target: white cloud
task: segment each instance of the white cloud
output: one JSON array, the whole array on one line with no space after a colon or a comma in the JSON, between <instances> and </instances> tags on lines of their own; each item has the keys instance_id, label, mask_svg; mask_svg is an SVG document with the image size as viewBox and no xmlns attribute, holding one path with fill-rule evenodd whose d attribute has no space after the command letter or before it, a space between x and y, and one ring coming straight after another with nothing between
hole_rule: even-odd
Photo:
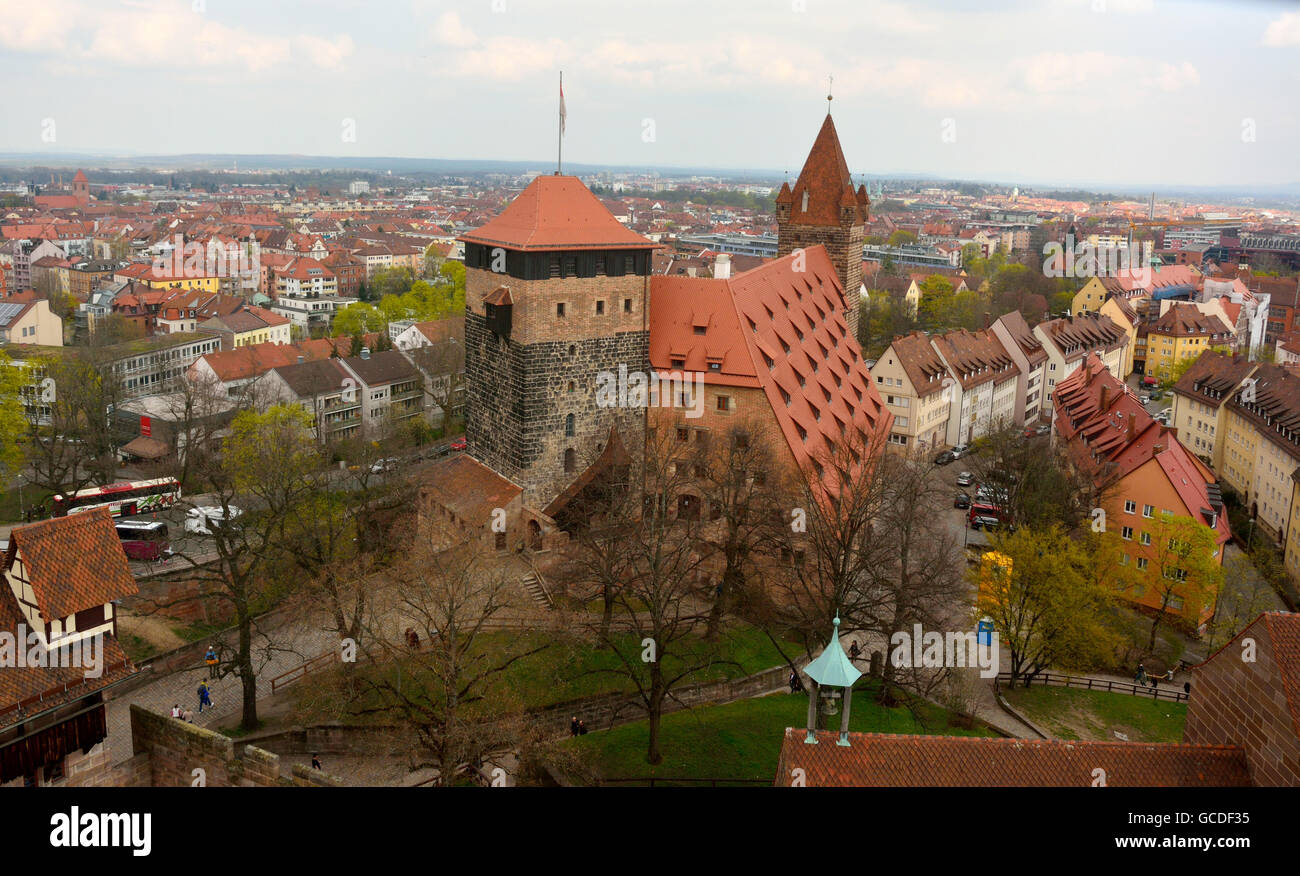
<instances>
[{"instance_id":1,"label":"white cloud","mask_svg":"<svg viewBox=\"0 0 1300 876\"><path fill-rule=\"evenodd\" d=\"M332 40L324 37L302 35L294 38L292 44L295 55L300 53L308 58L314 65L323 69L341 69L344 60L353 54L354 44L350 35L344 34Z\"/></svg>"},{"instance_id":2,"label":"white cloud","mask_svg":"<svg viewBox=\"0 0 1300 876\"><path fill-rule=\"evenodd\" d=\"M1278 47L1300 46L1300 12L1289 12L1283 14L1277 19L1269 23L1265 31L1262 42L1265 46Z\"/></svg>"},{"instance_id":3,"label":"white cloud","mask_svg":"<svg viewBox=\"0 0 1300 876\"><path fill-rule=\"evenodd\" d=\"M24 10L22 15L8 14L0 18L0 46L13 51L46 57L49 70L86 72L92 65L111 64L126 68L162 66L186 76L222 71L260 73L289 62L297 54L313 67L337 70L354 49L352 38L346 34L333 38L310 35L281 37L258 30L228 26L195 9L188 0L137 0L116 5L79 0L47 0Z\"/></svg>"},{"instance_id":4,"label":"white cloud","mask_svg":"<svg viewBox=\"0 0 1300 876\"><path fill-rule=\"evenodd\" d=\"M438 43L449 46L458 47L472 46L478 42L476 35L462 23L459 15L455 12L448 12L439 17L433 28L434 37Z\"/></svg>"}]
</instances>

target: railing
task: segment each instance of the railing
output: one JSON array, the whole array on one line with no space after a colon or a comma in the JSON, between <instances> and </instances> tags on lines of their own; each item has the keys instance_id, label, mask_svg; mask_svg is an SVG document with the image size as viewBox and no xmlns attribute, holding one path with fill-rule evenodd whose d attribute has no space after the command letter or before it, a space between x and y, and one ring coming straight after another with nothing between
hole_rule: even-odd
<instances>
[{"instance_id":1,"label":"railing","mask_svg":"<svg viewBox=\"0 0 1300 876\"><path fill-rule=\"evenodd\" d=\"M1016 686L1023 686L1027 678L1030 684L1040 684L1070 688L1123 693L1136 696L1150 697L1154 700L1165 700L1175 702L1186 702L1190 698L1187 693L1170 682L1168 687L1140 685L1136 683L1065 675L1052 673L1039 673L1031 677L1023 673L1016 681ZM998 682L1011 688L1012 673L1004 672L995 677Z\"/></svg>"},{"instance_id":2,"label":"railing","mask_svg":"<svg viewBox=\"0 0 1300 876\"><path fill-rule=\"evenodd\" d=\"M665 777L647 776L639 777L607 778L600 781L602 785L623 784L653 787L660 785L668 786L677 785L698 785L711 787L728 786L764 786L771 787L774 781L766 779L675 777Z\"/></svg>"},{"instance_id":3,"label":"railing","mask_svg":"<svg viewBox=\"0 0 1300 876\"><path fill-rule=\"evenodd\" d=\"M272 679L271 684L272 693L301 679L311 672L319 670L327 664L331 664L340 661L340 656L337 650L331 650L308 660L296 667Z\"/></svg>"}]
</instances>

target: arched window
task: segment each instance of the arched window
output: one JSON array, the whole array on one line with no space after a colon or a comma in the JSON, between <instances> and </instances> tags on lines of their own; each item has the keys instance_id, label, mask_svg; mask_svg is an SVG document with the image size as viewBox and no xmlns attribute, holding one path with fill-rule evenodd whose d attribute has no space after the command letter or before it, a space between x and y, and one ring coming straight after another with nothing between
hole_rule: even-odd
<instances>
[{"instance_id":1,"label":"arched window","mask_svg":"<svg viewBox=\"0 0 1300 876\"><path fill-rule=\"evenodd\" d=\"M576 454L573 448L569 448L564 451L564 471L567 473L571 473L575 471L576 467Z\"/></svg>"},{"instance_id":2,"label":"arched window","mask_svg":"<svg viewBox=\"0 0 1300 876\"><path fill-rule=\"evenodd\" d=\"M565 437L574 437L575 433L575 415L571 413L565 417Z\"/></svg>"},{"instance_id":3,"label":"arched window","mask_svg":"<svg viewBox=\"0 0 1300 876\"><path fill-rule=\"evenodd\" d=\"M572 357L576 356L576 345L570 345L568 349L568 356Z\"/></svg>"}]
</instances>

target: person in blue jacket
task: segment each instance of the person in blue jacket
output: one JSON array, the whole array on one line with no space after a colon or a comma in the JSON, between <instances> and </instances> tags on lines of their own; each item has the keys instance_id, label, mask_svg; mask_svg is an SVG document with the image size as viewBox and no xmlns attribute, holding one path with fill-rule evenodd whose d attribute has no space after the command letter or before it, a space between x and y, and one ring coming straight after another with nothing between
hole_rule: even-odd
<instances>
[{"instance_id":1,"label":"person in blue jacket","mask_svg":"<svg viewBox=\"0 0 1300 876\"><path fill-rule=\"evenodd\" d=\"M211 710L213 707L210 690L205 681L202 681L198 689L199 703L199 711L201 714L205 705Z\"/></svg>"}]
</instances>

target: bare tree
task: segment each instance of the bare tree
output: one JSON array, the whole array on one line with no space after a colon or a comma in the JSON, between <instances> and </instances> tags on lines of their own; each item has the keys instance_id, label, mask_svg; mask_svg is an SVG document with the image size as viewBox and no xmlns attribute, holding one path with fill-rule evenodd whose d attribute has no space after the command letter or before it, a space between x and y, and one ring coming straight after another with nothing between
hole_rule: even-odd
<instances>
[{"instance_id":1,"label":"bare tree","mask_svg":"<svg viewBox=\"0 0 1300 876\"><path fill-rule=\"evenodd\" d=\"M501 712L519 711L501 708L509 693L504 679L512 666L549 646L514 637L488 637L500 613L511 605L512 582L505 569L494 563L477 541L468 541L440 551L418 542L404 565L395 570L398 624L388 629L372 628L367 634L377 658L396 670L363 676L365 688L377 696L378 705L362 707L358 713L396 716L413 733L417 755L413 768L433 768L439 772L439 784L449 785L479 766L490 754L514 747L520 740L524 718L496 719Z\"/></svg>"}]
</instances>

